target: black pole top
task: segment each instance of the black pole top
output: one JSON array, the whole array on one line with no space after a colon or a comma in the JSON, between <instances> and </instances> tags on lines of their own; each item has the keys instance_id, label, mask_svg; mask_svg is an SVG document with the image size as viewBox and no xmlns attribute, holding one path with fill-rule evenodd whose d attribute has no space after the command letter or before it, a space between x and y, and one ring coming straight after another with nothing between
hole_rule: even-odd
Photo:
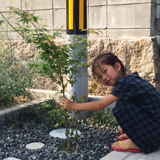
<instances>
[{"instance_id":1,"label":"black pole top","mask_svg":"<svg viewBox=\"0 0 160 160\"><path fill-rule=\"evenodd\" d=\"M87 4L86 0L66 0L66 29L67 27L66 32L68 34L87 34L87 32L83 30L86 29L87 29Z\"/></svg>"}]
</instances>

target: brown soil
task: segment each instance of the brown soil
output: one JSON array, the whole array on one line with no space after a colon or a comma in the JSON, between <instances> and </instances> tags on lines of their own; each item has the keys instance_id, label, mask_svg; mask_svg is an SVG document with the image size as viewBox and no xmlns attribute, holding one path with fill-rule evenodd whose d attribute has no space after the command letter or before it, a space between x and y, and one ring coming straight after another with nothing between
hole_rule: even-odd
<instances>
[{"instance_id":1,"label":"brown soil","mask_svg":"<svg viewBox=\"0 0 160 160\"><path fill-rule=\"evenodd\" d=\"M24 103L29 101L32 99L29 99L29 98L25 96L26 97L21 96L17 97L14 97L14 101L12 101L9 105L9 106L4 105L6 104L0 103L0 110L6 108L8 108L10 106L15 106L15 105Z\"/></svg>"}]
</instances>

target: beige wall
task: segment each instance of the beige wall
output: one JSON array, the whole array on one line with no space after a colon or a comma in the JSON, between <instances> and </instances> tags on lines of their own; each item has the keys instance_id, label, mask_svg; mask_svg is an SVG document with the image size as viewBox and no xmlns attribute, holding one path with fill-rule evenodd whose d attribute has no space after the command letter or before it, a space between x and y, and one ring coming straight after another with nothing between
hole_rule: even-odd
<instances>
[{"instance_id":1,"label":"beige wall","mask_svg":"<svg viewBox=\"0 0 160 160\"><path fill-rule=\"evenodd\" d=\"M149 36L160 35L160 0L87 0L87 22L88 28L94 28L102 32L97 36L102 37L121 37L144 36ZM62 26L66 27L65 0L45 0L47 1L41 0L0 0L0 11L6 14L8 10L8 6L12 6L24 9L28 8L27 9L35 13L35 15L39 16L44 20L40 23L47 25L47 28L52 30L58 28ZM17 38L17 33L11 33L12 38ZM6 24L5 29L9 31L13 31ZM65 39L65 32L63 36Z\"/></svg>"}]
</instances>

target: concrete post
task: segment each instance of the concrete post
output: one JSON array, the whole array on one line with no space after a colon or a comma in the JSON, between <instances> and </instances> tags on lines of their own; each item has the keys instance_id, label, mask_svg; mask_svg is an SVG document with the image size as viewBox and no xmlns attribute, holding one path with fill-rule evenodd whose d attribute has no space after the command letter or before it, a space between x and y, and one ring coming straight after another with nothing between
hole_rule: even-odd
<instances>
[{"instance_id":1,"label":"concrete post","mask_svg":"<svg viewBox=\"0 0 160 160\"><path fill-rule=\"evenodd\" d=\"M66 18L67 22L66 23L67 31L66 29L67 37L67 42L70 43L74 44L75 38L78 35L83 38L86 38L87 40L87 34L84 30L83 32L82 30L87 28L87 10L86 5L87 7L86 0L66 0ZM79 73L75 75L74 75L76 79L77 83L72 86L69 84L68 83L67 90L69 94L69 98L75 93L76 93L77 99L80 100L81 100L81 96L86 96L86 101L88 101L88 75L87 68L85 67L79 67L78 69ZM77 51L82 48L75 46L75 49L71 51L72 57L74 59L78 59L79 61L87 63L87 48L83 50L86 55L86 58L77 57ZM84 45L81 42L80 46ZM78 42L78 38L76 41Z\"/></svg>"}]
</instances>

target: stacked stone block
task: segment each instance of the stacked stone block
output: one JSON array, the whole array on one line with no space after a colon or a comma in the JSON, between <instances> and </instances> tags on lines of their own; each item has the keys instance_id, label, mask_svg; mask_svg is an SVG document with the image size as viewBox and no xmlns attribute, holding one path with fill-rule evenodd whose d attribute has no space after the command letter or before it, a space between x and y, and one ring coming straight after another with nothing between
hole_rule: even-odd
<instances>
[{"instance_id":1,"label":"stacked stone block","mask_svg":"<svg viewBox=\"0 0 160 160\"><path fill-rule=\"evenodd\" d=\"M136 0L102 0L98 1L94 0L87 0L87 20L88 28L92 28L101 31L98 37L120 37L143 36L152 36L160 34L160 0L140 0L142 1ZM12 6L26 10L26 9L38 16L42 19L40 22L41 25L46 25L47 28L53 31L57 28L64 26L66 29L66 12L65 8L66 8L65 0L48 0L44 2L43 0L9 0L5 1L0 1L0 11L6 15L8 11L8 6ZM14 39L20 39L6 23L4 29L11 32L10 36ZM63 39L66 35L64 32Z\"/></svg>"}]
</instances>

